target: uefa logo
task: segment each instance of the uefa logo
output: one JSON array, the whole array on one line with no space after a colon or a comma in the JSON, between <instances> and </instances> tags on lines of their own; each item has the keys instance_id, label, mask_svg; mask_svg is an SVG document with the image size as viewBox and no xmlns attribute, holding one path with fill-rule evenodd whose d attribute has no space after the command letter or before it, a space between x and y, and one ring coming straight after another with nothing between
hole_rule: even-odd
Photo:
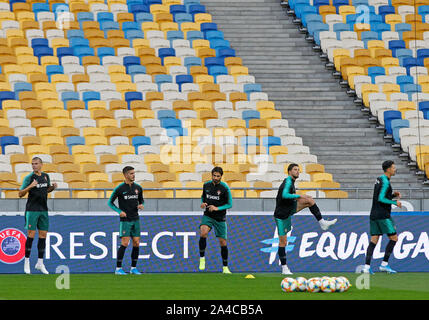
<instances>
[{"instance_id":1,"label":"uefa logo","mask_svg":"<svg viewBox=\"0 0 429 320\"><path fill-rule=\"evenodd\" d=\"M26 237L24 233L17 229L11 228L7 228L0 231L0 261L7 264L14 264L20 262L24 258L25 254L25 247Z\"/></svg>"}]
</instances>

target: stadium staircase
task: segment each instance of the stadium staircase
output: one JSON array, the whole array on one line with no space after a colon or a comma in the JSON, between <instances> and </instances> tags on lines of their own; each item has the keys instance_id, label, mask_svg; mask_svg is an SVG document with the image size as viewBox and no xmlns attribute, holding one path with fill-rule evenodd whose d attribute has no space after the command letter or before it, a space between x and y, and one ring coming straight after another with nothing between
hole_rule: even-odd
<instances>
[{"instance_id":1,"label":"stadium staircase","mask_svg":"<svg viewBox=\"0 0 429 320\"><path fill-rule=\"evenodd\" d=\"M382 173L381 164L384 160L391 159L395 161L398 171L392 182L395 188L426 188L415 174L383 138L383 131L377 130L376 125L368 120L368 114L363 112L354 104L353 99L346 94L346 90L340 86L339 82L325 66L318 53L312 48L314 44L305 40L305 34L299 31L298 25L293 23L294 17L286 14L286 10L282 9L279 0L248 0L242 1L202 0L213 18L243 61L269 98L275 102L277 110L281 110L283 118L289 119L289 127L296 129L296 135L303 138L303 144L310 147L310 152L316 155L319 163L324 164L326 172L333 174L334 181L340 182L342 188L372 188L375 178ZM421 197L420 192L414 192L412 197Z\"/></svg>"}]
</instances>

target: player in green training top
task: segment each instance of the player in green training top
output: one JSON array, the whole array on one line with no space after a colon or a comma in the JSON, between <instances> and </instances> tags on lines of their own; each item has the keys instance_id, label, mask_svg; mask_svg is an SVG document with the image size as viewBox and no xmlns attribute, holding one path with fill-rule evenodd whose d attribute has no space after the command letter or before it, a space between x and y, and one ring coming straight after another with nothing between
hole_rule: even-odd
<instances>
[{"instance_id":1,"label":"player in green training top","mask_svg":"<svg viewBox=\"0 0 429 320\"><path fill-rule=\"evenodd\" d=\"M389 160L383 162L382 167L384 174L377 178L374 188L372 207L370 214L370 229L371 239L367 249L365 265L363 272L366 273L373 274L370 265L373 252L380 238L383 234L387 234L389 241L386 247L384 257L379 270L390 273L397 273L388 265L388 261L391 254L398 239L395 224L391 216L391 208L392 204L401 208L402 204L399 200L401 197L400 192L393 192L390 182L391 177L396 174L396 167L393 161ZM392 200L396 197L398 200Z\"/></svg>"},{"instance_id":2,"label":"player in green training top","mask_svg":"<svg viewBox=\"0 0 429 320\"><path fill-rule=\"evenodd\" d=\"M324 220L318 207L312 197L308 195L297 195L296 192L294 183L299 176L300 170L298 164L293 163L288 166L288 176L279 187L278 193L276 199L276 206L274 214L275 222L278 230L279 240L278 254L282 268L282 274L288 275L293 273L289 269L286 263L286 252L285 248L287 243L287 234L291 229L291 219L292 215L308 207L310 211L318 221L322 230L326 231L332 225L336 223L337 219L330 221Z\"/></svg>"},{"instance_id":3,"label":"player in green training top","mask_svg":"<svg viewBox=\"0 0 429 320\"><path fill-rule=\"evenodd\" d=\"M36 227L38 230L39 238L37 248L38 246L38 260L35 268L45 274L49 274L43 262L43 258L46 246L46 239L49 226L49 222L47 200L48 194L57 188L56 182L51 185L49 175L41 171L43 164L42 159L35 157L32 160L32 166L33 172L26 176L19 191L19 197L22 198L28 193L28 197L26 205L25 216L25 227L28 231L28 236L26 240L25 247L24 272L30 275L30 257L32 245L36 232Z\"/></svg>"},{"instance_id":4,"label":"player in green training top","mask_svg":"<svg viewBox=\"0 0 429 320\"><path fill-rule=\"evenodd\" d=\"M139 253L140 229L140 224L138 210L143 210L144 208L143 190L141 186L134 182L135 178L135 173L134 168L130 166L123 167L123 173L125 181L114 189L108 202L109 207L119 214L120 218L120 228L119 235L121 239L121 245L118 250L117 255L117 266L114 274L122 275L126 274L122 267L122 261L127 247L128 247L131 237L133 245L131 256L132 262L130 273L137 275L142 274L136 269ZM113 203L118 198L118 207Z\"/></svg>"},{"instance_id":5,"label":"player in green training top","mask_svg":"<svg viewBox=\"0 0 429 320\"><path fill-rule=\"evenodd\" d=\"M231 273L228 267L227 229L226 216L226 210L232 208L232 196L229 188L227 184L221 181L223 174L223 169L220 167L216 167L212 169L212 180L205 183L203 187L203 192L201 198L201 209L205 209L200 226L200 238L199 242L200 260L199 270L205 270L205 257L206 241L208 234L212 228L214 228L216 237L218 238L221 250L221 255L223 263L223 273L229 274Z\"/></svg>"}]
</instances>

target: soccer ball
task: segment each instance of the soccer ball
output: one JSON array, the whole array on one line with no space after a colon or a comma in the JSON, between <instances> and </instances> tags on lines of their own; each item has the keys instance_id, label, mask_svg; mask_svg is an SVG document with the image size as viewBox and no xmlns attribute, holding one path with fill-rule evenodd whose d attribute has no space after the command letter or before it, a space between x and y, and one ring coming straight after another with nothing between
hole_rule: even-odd
<instances>
[{"instance_id":1,"label":"soccer ball","mask_svg":"<svg viewBox=\"0 0 429 320\"><path fill-rule=\"evenodd\" d=\"M295 291L300 291L302 292L307 290L307 279L303 277L298 277L296 278L297 286L297 290Z\"/></svg>"},{"instance_id":2,"label":"soccer ball","mask_svg":"<svg viewBox=\"0 0 429 320\"><path fill-rule=\"evenodd\" d=\"M295 279L288 277L286 278L284 278L281 283L281 287L282 291L287 292L292 292L296 290L298 285L297 281Z\"/></svg>"},{"instance_id":3,"label":"soccer ball","mask_svg":"<svg viewBox=\"0 0 429 320\"><path fill-rule=\"evenodd\" d=\"M321 291L326 293L330 293L335 292L336 288L336 284L335 280L334 280L330 278L326 279L327 278L323 279L322 278L321 285Z\"/></svg>"},{"instance_id":4,"label":"soccer ball","mask_svg":"<svg viewBox=\"0 0 429 320\"><path fill-rule=\"evenodd\" d=\"M336 289L335 287L335 292L344 292L346 289L346 284L343 278L341 277L336 277L332 279L335 281Z\"/></svg>"},{"instance_id":5,"label":"soccer ball","mask_svg":"<svg viewBox=\"0 0 429 320\"><path fill-rule=\"evenodd\" d=\"M341 276L342 277L338 277L337 279L341 279L344 283L344 290L342 291L347 291L350 287L351 285L349 280L345 277Z\"/></svg>"},{"instance_id":6,"label":"soccer ball","mask_svg":"<svg viewBox=\"0 0 429 320\"><path fill-rule=\"evenodd\" d=\"M316 277L315 278L311 278L307 280L307 291L310 292L319 292L321 287L321 279Z\"/></svg>"}]
</instances>

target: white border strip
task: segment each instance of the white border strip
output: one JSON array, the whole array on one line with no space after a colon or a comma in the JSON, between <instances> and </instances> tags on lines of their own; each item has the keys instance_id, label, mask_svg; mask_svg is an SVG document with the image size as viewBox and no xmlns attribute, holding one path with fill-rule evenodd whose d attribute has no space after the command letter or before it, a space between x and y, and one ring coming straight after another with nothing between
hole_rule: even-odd
<instances>
[{"instance_id":1,"label":"white border strip","mask_svg":"<svg viewBox=\"0 0 429 320\"><path fill-rule=\"evenodd\" d=\"M114 212L102 211L85 212L79 211L50 211L48 216L118 216L118 214ZM147 211L139 213L139 216L202 216L203 212L193 211L182 211L178 212L174 211ZM226 216L272 216L274 212L270 211L250 211L236 212L228 212ZM327 211L322 213L323 215L336 216L368 216L370 212L366 211L352 212L347 212ZM24 216L24 212L20 211L14 212L0 212L0 216ZM306 211L296 214L299 215L312 215L308 210L304 210Z\"/></svg>"}]
</instances>

